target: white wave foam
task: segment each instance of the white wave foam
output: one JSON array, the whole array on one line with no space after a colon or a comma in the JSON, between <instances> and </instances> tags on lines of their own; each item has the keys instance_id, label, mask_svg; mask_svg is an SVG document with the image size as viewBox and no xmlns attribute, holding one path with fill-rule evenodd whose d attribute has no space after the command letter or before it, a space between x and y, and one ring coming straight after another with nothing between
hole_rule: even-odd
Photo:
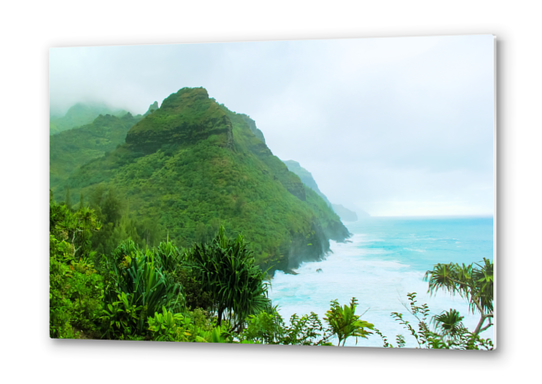
<instances>
[{"instance_id":1,"label":"white wave foam","mask_svg":"<svg viewBox=\"0 0 542 384\"><path fill-rule=\"evenodd\" d=\"M274 304L278 304L281 315L287 320L294 313L300 315L315 312L322 318L328 309L331 300L338 299L341 304L347 304L353 296L359 300L358 313L368 310L363 318L372 323L386 335L390 341L394 341L397 334L403 334L407 340L407 346L415 347L415 344L404 329L391 318L391 312L400 312L414 320L408 313L404 306L407 302L407 293L417 292L418 304L428 303L433 315L454 307L465 317L464 324L471 329L475 327L478 319L475 315L469 315L467 303L460 298L441 293L432 297L427 292L427 283L423 281L423 273L413 269L407 264L400 261L400 255L397 255L397 260L383 260L378 258L378 249L374 252L363 248L363 243L375 241L369 235L354 234L350 243L331 243L332 253L322 262L308 262L301 265L296 271L299 275L292 275L277 271L272 281L270 296ZM382 347L381 338L373 335L367 340L360 340L357 345ZM484 337L492 337L492 331ZM355 345L355 340L346 344Z\"/></svg>"}]
</instances>

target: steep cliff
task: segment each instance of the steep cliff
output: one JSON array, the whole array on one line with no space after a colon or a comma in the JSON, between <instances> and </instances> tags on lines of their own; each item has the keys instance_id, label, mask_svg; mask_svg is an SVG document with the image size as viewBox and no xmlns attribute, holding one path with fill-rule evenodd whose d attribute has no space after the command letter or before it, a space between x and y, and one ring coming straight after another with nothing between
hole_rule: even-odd
<instances>
[{"instance_id":1,"label":"steep cliff","mask_svg":"<svg viewBox=\"0 0 542 384\"><path fill-rule=\"evenodd\" d=\"M342 220L349 222L353 222L358 221L358 214L339 204L332 204L324 194L320 191L318 186L311 173L301 166L298 162L291 160L284 161L289 170L299 176L304 185L312 190L326 202L340 218ZM366 218L371 216L363 210L359 210L361 218Z\"/></svg>"},{"instance_id":2,"label":"steep cliff","mask_svg":"<svg viewBox=\"0 0 542 384\"><path fill-rule=\"evenodd\" d=\"M334 211L338 214L342 221L343 220L349 222L353 222L358 221L358 215L354 212L350 210L339 204L332 204L332 207Z\"/></svg>"},{"instance_id":3,"label":"steep cliff","mask_svg":"<svg viewBox=\"0 0 542 384\"><path fill-rule=\"evenodd\" d=\"M295 174L301 179L302 183L311 189L315 192L326 202L328 206L332 206L327 197L319 190L318 186L311 173L304 168L300 166L298 162L292 160L284 161L289 170Z\"/></svg>"}]
</instances>

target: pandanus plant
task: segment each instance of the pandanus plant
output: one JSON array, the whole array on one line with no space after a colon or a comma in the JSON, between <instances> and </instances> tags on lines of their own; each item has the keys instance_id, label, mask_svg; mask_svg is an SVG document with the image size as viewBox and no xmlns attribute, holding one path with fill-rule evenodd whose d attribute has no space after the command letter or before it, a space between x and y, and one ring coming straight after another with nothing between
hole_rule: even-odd
<instances>
[{"instance_id":1,"label":"pandanus plant","mask_svg":"<svg viewBox=\"0 0 542 384\"><path fill-rule=\"evenodd\" d=\"M458 311L454 309L450 309L449 311L444 311L440 314L436 315L432 318L432 322L436 325L437 329L443 337L447 337L452 338L465 330L465 328L462 322L463 318Z\"/></svg>"},{"instance_id":2,"label":"pandanus plant","mask_svg":"<svg viewBox=\"0 0 542 384\"><path fill-rule=\"evenodd\" d=\"M127 240L114 251L110 260L106 263L106 267L109 271L105 292L105 299L107 307L104 313L106 318L110 320L110 327L128 329L133 333L140 336L146 333L148 317L153 317L156 312L161 312L163 307L174 311L180 307L180 285L167 278L161 266L160 254L151 249L143 252L131 240ZM124 327L117 325L122 323L119 317L124 319ZM115 329L108 329L107 333L115 332Z\"/></svg>"},{"instance_id":3,"label":"pandanus plant","mask_svg":"<svg viewBox=\"0 0 542 384\"><path fill-rule=\"evenodd\" d=\"M472 313L478 312L481 316L478 324L472 335L475 336L492 326L493 310L493 297L494 293L493 280L493 262L485 258L481 264L460 265L456 263L442 264L438 264L431 270L425 273L424 280L429 282L429 286L428 291L433 294L442 289L453 294L457 293L462 297L467 299L469 303L469 308Z\"/></svg>"},{"instance_id":4,"label":"pandanus plant","mask_svg":"<svg viewBox=\"0 0 542 384\"><path fill-rule=\"evenodd\" d=\"M268 303L267 294L268 285L265 280L266 273L255 265L255 261L241 234L234 241L225 236L225 228L221 226L217 235L210 244L196 244L187 254L188 260L192 265L198 279L202 284L204 290L211 293L217 315L219 326L226 311L230 313L230 319L234 320L233 329L238 329L249 315L257 313L266 308Z\"/></svg>"}]
</instances>

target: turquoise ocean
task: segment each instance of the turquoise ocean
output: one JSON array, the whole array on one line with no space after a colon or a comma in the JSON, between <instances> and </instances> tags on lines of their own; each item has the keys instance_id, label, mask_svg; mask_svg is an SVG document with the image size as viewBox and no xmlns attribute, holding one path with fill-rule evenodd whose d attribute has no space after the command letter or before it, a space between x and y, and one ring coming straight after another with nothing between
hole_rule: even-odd
<instances>
[{"instance_id":1,"label":"turquoise ocean","mask_svg":"<svg viewBox=\"0 0 542 384\"><path fill-rule=\"evenodd\" d=\"M493 246L494 226L492 217L451 217L433 218L374 217L353 223L345 223L352 236L347 243L331 243L331 251L323 261L305 263L296 269L297 275L276 272L271 284L270 297L286 321L294 313L301 315L315 311L322 319L329 307L331 300L338 299L341 304L348 304L353 296L360 302L356 314L365 313L361 319L371 322L395 345L395 335L400 334L405 336L407 347L417 347L416 342L403 327L392 319L391 312L400 312L417 327L417 323L404 307L408 304L407 293L416 292L418 304L427 303L433 316L451 308L457 309L465 317L463 323L470 329L474 329L480 317L469 313L467 301L461 297L442 292L432 296L427 293L428 283L423 281L424 273L438 263L480 263L484 257L493 260ZM382 338L372 334L368 339L348 340L346 344L351 346L382 347ZM494 326L481 334L494 340Z\"/></svg>"}]
</instances>

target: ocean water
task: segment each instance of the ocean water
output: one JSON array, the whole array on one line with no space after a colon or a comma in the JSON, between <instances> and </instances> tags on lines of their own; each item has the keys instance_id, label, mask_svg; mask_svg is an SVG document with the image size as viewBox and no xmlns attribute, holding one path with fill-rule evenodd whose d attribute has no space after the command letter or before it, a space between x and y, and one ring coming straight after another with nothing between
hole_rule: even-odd
<instances>
[{"instance_id":1,"label":"ocean water","mask_svg":"<svg viewBox=\"0 0 542 384\"><path fill-rule=\"evenodd\" d=\"M493 260L493 217L447 218L403 218L375 217L346 225L353 235L347 243L332 243L331 252L324 261L303 263L296 271L297 275L277 272L272 280L270 294L274 305L279 305L279 312L287 321L294 312L300 315L315 312L322 318L330 306L330 300L337 299L341 305L349 303L352 296L359 300L356 314L365 313L361 318L374 324L396 346L395 337L399 334L404 335L408 347L417 347L416 343L410 333L390 317L391 312L400 312L417 328L417 322L404 307L408 304L407 293L416 291L418 304L427 303L432 315L454 308L464 316L463 323L470 329L474 329L479 319L477 315L469 314L467 300L442 292L430 296L427 292L428 283L422 280L425 273L438 263L480 263L484 257ZM377 335L372 335L367 339L349 339L346 344L352 346L383 347L382 339ZM494 326L481 335L494 339Z\"/></svg>"}]
</instances>

